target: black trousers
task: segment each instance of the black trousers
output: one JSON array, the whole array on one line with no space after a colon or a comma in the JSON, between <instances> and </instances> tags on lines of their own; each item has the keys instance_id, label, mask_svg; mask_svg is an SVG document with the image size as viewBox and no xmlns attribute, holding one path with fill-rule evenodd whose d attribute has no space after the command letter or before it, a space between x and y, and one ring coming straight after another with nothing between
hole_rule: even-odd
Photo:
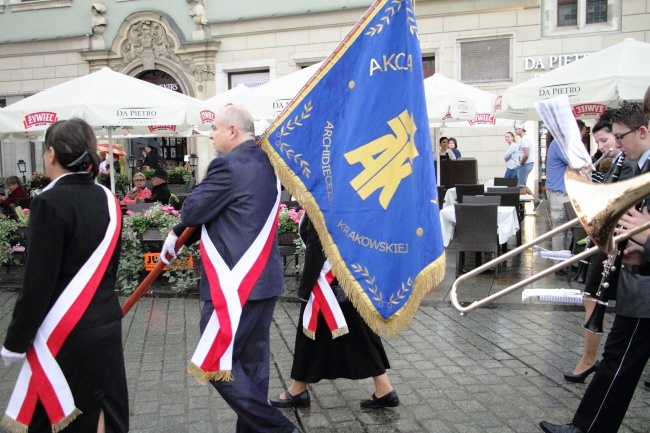
<instances>
[{"instance_id":1,"label":"black trousers","mask_svg":"<svg viewBox=\"0 0 650 433\"><path fill-rule=\"evenodd\" d=\"M616 315L610 332L606 341L602 360L582 399L572 422L585 433L614 433L619 429L643 371L650 356L650 319L640 319Z\"/></svg>"}]
</instances>

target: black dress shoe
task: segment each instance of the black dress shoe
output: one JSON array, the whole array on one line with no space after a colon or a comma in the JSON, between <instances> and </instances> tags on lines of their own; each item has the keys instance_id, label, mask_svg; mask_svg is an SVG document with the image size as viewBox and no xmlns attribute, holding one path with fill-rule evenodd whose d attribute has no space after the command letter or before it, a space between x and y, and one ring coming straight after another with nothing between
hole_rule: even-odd
<instances>
[{"instance_id":1,"label":"black dress shoe","mask_svg":"<svg viewBox=\"0 0 650 433\"><path fill-rule=\"evenodd\" d=\"M285 391L285 399L279 397L275 398L271 398L269 401L272 406L280 408L306 407L310 406L310 393L306 390L295 396L293 396L287 391Z\"/></svg>"},{"instance_id":2,"label":"black dress shoe","mask_svg":"<svg viewBox=\"0 0 650 433\"><path fill-rule=\"evenodd\" d=\"M373 394L371 399L362 400L360 403L361 408L371 409L375 409L387 407L397 407L399 404L399 398L395 390L392 391L380 398L377 398L373 392Z\"/></svg>"},{"instance_id":3,"label":"black dress shoe","mask_svg":"<svg viewBox=\"0 0 650 433\"><path fill-rule=\"evenodd\" d=\"M540 421L539 426L544 432L549 433L582 433L584 432L572 424L558 425L552 424L546 421Z\"/></svg>"},{"instance_id":4,"label":"black dress shoe","mask_svg":"<svg viewBox=\"0 0 650 433\"><path fill-rule=\"evenodd\" d=\"M595 372L599 365L599 361L596 361L590 368L579 374L568 373L564 373L564 378L569 382L576 383L580 383L584 382L587 377L594 372Z\"/></svg>"}]
</instances>

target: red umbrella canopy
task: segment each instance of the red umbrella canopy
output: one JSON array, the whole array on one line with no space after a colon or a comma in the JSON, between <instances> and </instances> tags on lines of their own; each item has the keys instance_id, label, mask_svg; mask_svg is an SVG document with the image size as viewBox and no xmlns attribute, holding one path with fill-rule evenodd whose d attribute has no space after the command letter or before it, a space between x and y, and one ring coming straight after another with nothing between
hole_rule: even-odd
<instances>
[{"instance_id":1,"label":"red umbrella canopy","mask_svg":"<svg viewBox=\"0 0 650 433\"><path fill-rule=\"evenodd\" d=\"M114 157L125 156L126 154L127 153L116 144L114 145L113 146L113 153ZM107 143L98 143L97 146L97 150L100 151L107 153L109 152L109 144Z\"/></svg>"}]
</instances>

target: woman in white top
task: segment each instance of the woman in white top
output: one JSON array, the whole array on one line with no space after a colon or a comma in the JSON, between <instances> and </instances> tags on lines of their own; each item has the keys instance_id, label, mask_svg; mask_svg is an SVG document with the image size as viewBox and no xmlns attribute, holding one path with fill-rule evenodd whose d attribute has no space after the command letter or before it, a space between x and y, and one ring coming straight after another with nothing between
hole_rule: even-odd
<instances>
[{"instance_id":1,"label":"woman in white top","mask_svg":"<svg viewBox=\"0 0 650 433\"><path fill-rule=\"evenodd\" d=\"M505 140L508 145L508 149L506 151L504 155L504 159L506 163L506 170L504 176L506 178L518 178L517 170L519 163L519 147L515 140L514 133L508 131L505 135Z\"/></svg>"}]
</instances>

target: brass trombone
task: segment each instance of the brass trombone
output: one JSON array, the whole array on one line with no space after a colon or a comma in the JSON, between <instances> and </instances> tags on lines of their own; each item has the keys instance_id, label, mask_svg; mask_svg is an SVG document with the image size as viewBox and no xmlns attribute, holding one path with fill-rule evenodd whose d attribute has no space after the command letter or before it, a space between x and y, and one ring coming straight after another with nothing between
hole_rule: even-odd
<instances>
[{"instance_id":1,"label":"brass trombone","mask_svg":"<svg viewBox=\"0 0 650 433\"><path fill-rule=\"evenodd\" d=\"M450 294L452 304L462 315L510 293L571 264L595 254L599 249L609 254L614 252L615 244L631 237L640 232L650 228L650 222L632 229L621 235L613 237L615 227L620 218L627 212L629 208L650 194L650 173L627 180L611 184L593 184L579 171L568 169L565 175L565 187L578 217L519 247L457 278L452 286ZM462 282L506 260L547 239L572 227L580 222L595 246L544 270L498 292L464 307L459 303L457 289Z\"/></svg>"}]
</instances>

